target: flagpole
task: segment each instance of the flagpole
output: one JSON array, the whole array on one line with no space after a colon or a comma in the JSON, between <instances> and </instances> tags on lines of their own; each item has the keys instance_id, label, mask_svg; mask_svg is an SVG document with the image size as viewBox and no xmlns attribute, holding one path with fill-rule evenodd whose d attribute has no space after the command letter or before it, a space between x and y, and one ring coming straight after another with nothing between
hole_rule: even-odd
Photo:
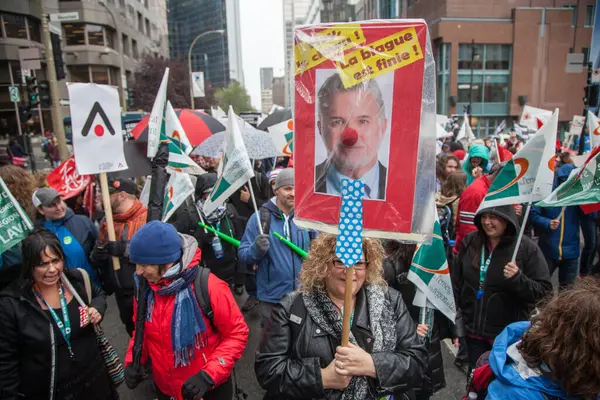
<instances>
[{"instance_id":1,"label":"flagpole","mask_svg":"<svg viewBox=\"0 0 600 400\"><path fill-rule=\"evenodd\" d=\"M262 235L264 234L257 205L254 194L251 180L248 180L248 185L251 197L255 212L256 217L258 222L258 226L260 234Z\"/></svg>"},{"instance_id":2,"label":"flagpole","mask_svg":"<svg viewBox=\"0 0 600 400\"><path fill-rule=\"evenodd\" d=\"M523 221L521 225L519 233L513 254L511 260L512 264L516 261L516 257L519 249L527 222L531 207L532 203L530 201L527 205L524 216Z\"/></svg>"},{"instance_id":3,"label":"flagpole","mask_svg":"<svg viewBox=\"0 0 600 400\"><path fill-rule=\"evenodd\" d=\"M342 336L341 345L344 347L348 347L349 342L351 317L353 309L352 304L352 290L353 276L355 268L354 265L346 268L345 293L344 302L343 317Z\"/></svg>"},{"instance_id":4,"label":"flagpole","mask_svg":"<svg viewBox=\"0 0 600 400\"><path fill-rule=\"evenodd\" d=\"M203 225L206 225L201 212L196 203L195 196L196 195L192 194L192 201L194 202L194 206L198 214L199 218ZM205 234L208 234L207 228L203 227Z\"/></svg>"}]
</instances>

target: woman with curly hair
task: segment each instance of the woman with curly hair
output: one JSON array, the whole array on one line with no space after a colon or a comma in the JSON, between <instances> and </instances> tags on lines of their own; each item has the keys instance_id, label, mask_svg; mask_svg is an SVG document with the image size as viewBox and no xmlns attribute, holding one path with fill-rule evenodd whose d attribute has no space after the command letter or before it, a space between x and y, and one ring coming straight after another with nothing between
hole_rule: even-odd
<instances>
[{"instance_id":1,"label":"woman with curly hair","mask_svg":"<svg viewBox=\"0 0 600 400\"><path fill-rule=\"evenodd\" d=\"M489 385L487 399L495 400L504 399L596 399L600 391L600 301L600 279L587 277L578 280L569 288L549 300L533 318L531 322L519 322L511 324L497 337L490 355L489 365L497 378Z\"/></svg>"},{"instance_id":2,"label":"woman with curly hair","mask_svg":"<svg viewBox=\"0 0 600 400\"><path fill-rule=\"evenodd\" d=\"M312 244L299 276L300 289L285 296L273 310L256 357L255 368L257 379L266 392L265 399L378 399L390 395L395 399L405 399L412 389L419 387L426 368L427 353L416 334L415 326L399 292L388 287L383 279L383 248L377 239L363 238L363 257L355 265L352 288L352 315L349 347L341 347L342 321L345 291L346 267L335 255L336 236L322 233Z\"/></svg>"}]
</instances>

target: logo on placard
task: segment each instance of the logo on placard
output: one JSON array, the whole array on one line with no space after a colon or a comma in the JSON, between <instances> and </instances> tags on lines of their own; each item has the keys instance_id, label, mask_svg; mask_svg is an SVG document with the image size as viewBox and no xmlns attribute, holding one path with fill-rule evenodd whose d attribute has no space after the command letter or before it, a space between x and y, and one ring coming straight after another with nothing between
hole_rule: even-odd
<instances>
[{"instance_id":1,"label":"logo on placard","mask_svg":"<svg viewBox=\"0 0 600 400\"><path fill-rule=\"evenodd\" d=\"M100 115L101 121L102 119L102 124L98 123L93 127L93 131L96 136L101 137L105 134L105 127L107 128L111 135L115 135L116 133L107 116L105 112L101 106L99 102L95 102L82 129L82 136L85 137L89 134L96 116L96 115Z\"/></svg>"}]
</instances>

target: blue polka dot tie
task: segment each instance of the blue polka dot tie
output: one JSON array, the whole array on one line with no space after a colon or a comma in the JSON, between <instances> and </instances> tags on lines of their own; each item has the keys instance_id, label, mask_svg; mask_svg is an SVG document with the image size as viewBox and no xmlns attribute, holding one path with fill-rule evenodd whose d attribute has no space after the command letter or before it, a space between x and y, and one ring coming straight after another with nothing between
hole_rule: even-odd
<instances>
[{"instance_id":1,"label":"blue polka dot tie","mask_svg":"<svg viewBox=\"0 0 600 400\"><path fill-rule=\"evenodd\" d=\"M363 209L362 204L364 193L364 183L359 180L355 180L343 179L341 192L342 198L342 203L340 211L339 227L339 232L336 243L336 256L340 260L348 267L352 266L362 258L362 223Z\"/></svg>"}]
</instances>

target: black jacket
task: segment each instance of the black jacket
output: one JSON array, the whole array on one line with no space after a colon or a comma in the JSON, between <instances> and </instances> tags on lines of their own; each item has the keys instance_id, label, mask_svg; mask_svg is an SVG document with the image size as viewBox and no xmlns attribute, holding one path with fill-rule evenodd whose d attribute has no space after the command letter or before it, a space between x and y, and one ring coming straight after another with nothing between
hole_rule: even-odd
<instances>
[{"instance_id":1,"label":"black jacket","mask_svg":"<svg viewBox=\"0 0 600 400\"><path fill-rule=\"evenodd\" d=\"M516 263L520 271L510 279L506 279L503 272L505 265L510 262L516 243L519 227L514 209L511 205L482 209L475 215L475 224L478 230L470 233L464 238L452 272L452 278L457 307L457 326L466 328L467 332L493 339L509 324L517 321L528 320L536 304L552 291L552 286L547 265L544 256L538 246L529 238L524 235L517 254ZM506 230L500 242L493 251L491 262L484 280L484 293L481 300L477 300L476 296L479 286L481 250L485 248L484 260L489 256L488 240L481 226L481 216L484 212L497 215L508 222ZM459 336L463 336L465 330L459 329Z\"/></svg>"},{"instance_id":2,"label":"black jacket","mask_svg":"<svg viewBox=\"0 0 600 400\"><path fill-rule=\"evenodd\" d=\"M52 323L35 299L32 288L30 283L19 280L0 292L0 398L4 400L14 400L23 398L30 399L40 398L42 392L47 399L51 383L53 357L56 353L56 344L54 340ZM82 276L78 270L65 268L65 274L83 300L88 300ZM106 309L106 298L102 290L92 284L92 299L90 306L96 308L103 316ZM43 347L45 351L33 351Z\"/></svg>"},{"instance_id":3,"label":"black jacket","mask_svg":"<svg viewBox=\"0 0 600 400\"><path fill-rule=\"evenodd\" d=\"M273 310L256 356L255 369L258 382L267 392L264 399L325 399L326 395L322 384L321 369L327 367L333 360L336 347L340 345L340 340L322 331L307 313L301 294L293 292L284 296ZM369 317L365 291L363 287L357 295L352 331L360 347L371 353L379 380L369 379L370 391L385 394L395 393L397 400L406 398L413 388L419 387L424 374L427 360L427 353L416 334L415 326L399 293L393 289L389 288L389 296L396 320L397 343L395 352L386 352L372 353L373 337L369 327ZM304 312L300 326L290 320L291 312L295 300ZM341 399L342 391L336 391L327 399ZM294 312L296 321L301 312Z\"/></svg>"},{"instance_id":4,"label":"black jacket","mask_svg":"<svg viewBox=\"0 0 600 400\"><path fill-rule=\"evenodd\" d=\"M251 178L250 182L255 196L258 208L259 208L272 197L272 192L271 187L267 178L265 175L259 172L255 172L255 177ZM247 202L243 202L240 197L241 193L241 188L233 193L229 198L229 202L233 205L237 212L242 218L248 219L256 212L251 199Z\"/></svg>"}]
</instances>

